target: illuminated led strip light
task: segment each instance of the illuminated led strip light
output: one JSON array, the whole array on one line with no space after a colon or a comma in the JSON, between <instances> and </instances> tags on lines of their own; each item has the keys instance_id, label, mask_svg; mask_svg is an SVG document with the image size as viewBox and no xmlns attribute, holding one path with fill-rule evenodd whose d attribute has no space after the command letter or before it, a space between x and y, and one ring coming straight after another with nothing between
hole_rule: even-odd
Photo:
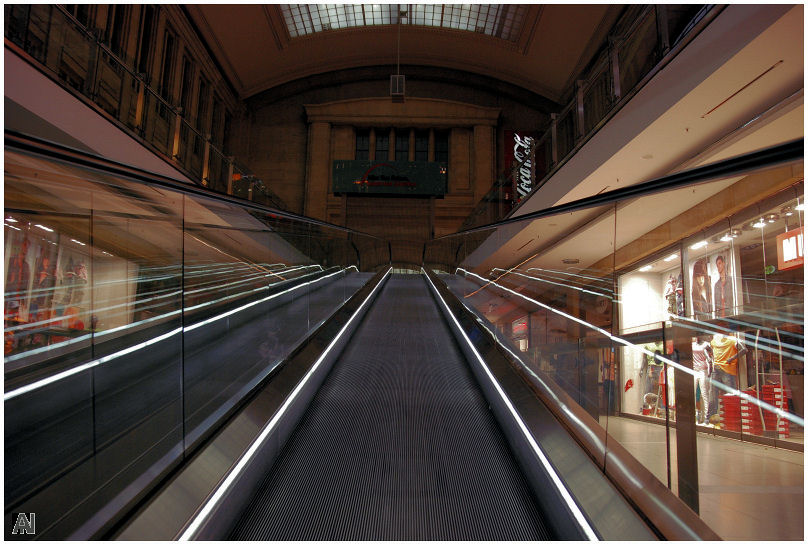
<instances>
[{"instance_id":1,"label":"illuminated led strip light","mask_svg":"<svg viewBox=\"0 0 808 545\"><path fill-rule=\"evenodd\" d=\"M159 299L168 297L172 297L181 293L181 290L177 290L172 292L144 299L129 301L119 304L95 309L94 312L97 313L104 312L116 309L126 308L136 306ZM33 327L38 326L44 326L50 323L55 323L60 322L66 319L66 316L57 316L57 317L18 326L11 327L4 330L7 332L13 332L19 330L29 330Z\"/></svg>"},{"instance_id":2,"label":"illuminated led strip light","mask_svg":"<svg viewBox=\"0 0 808 545\"><path fill-rule=\"evenodd\" d=\"M607 298L620 304L623 302L609 296L567 284L559 283L534 277L517 272L516 270L510 271L500 268L494 268L493 271L501 271L533 280L569 288L588 293L594 295ZM763 344L759 349L792 358L800 361L804 361L804 356L794 353L782 351L782 348L774 348L776 340L763 338L758 341ZM697 326L689 325L681 324L681 326L702 333L705 331L701 328L697 327L698 324L704 324L702 322L677 315L677 320L690 322ZM742 322L736 320L726 319L726 321L745 326L752 326L753 324ZM798 350L798 346L781 342L780 346L785 347L789 349ZM755 337L745 332L744 336L747 342L752 342ZM730 333L732 332L727 328L723 328L712 325L711 327ZM757 326L759 329L774 332L775 329ZM502 287L501 285L491 282L498 286ZM456 269L466 272L468 272L462 269Z\"/></svg>"},{"instance_id":3,"label":"illuminated led strip light","mask_svg":"<svg viewBox=\"0 0 808 545\"><path fill-rule=\"evenodd\" d=\"M6 357L4 361L9 363L41 353L50 351L87 340L92 335L85 335ZM135 328L147 323L165 319L183 312L180 310L176 310L164 314L115 328L95 333L96 338L127 329ZM193 307L185 308L186 312L195 310L231 299L238 298L250 293L270 288L272 284L246 292L241 292L219 299L202 303ZM97 309L97 312L110 310L124 306L135 306L143 303L161 298L175 295L182 292L177 291L168 294L105 308ZM43 325L64 320L64 315L32 324L28 324L7 329L6 331L14 331L20 329L28 329L33 325ZM270 298L292 290L288 290L269 297ZM327 278L334 275L332 274L313 281Z\"/></svg>"},{"instance_id":4,"label":"illuminated led strip light","mask_svg":"<svg viewBox=\"0 0 808 545\"><path fill-rule=\"evenodd\" d=\"M551 284L573 289L600 297L605 297L612 301L612 297L603 293L596 292L592 291L582 288L570 285L569 283L566 284L543 279L527 275L518 272L514 271L510 271L511 274L519 276L540 282ZM509 272L504 269L498 268L494 268L493 271L498 271Z\"/></svg>"},{"instance_id":5,"label":"illuminated led strip light","mask_svg":"<svg viewBox=\"0 0 808 545\"><path fill-rule=\"evenodd\" d=\"M271 273L257 272L245 277L243 275L239 277L241 279L225 284L220 283L222 279L212 280L208 282L197 284L194 289L186 292L188 294L193 294L213 290L219 290L219 289L240 284L249 283L261 278L276 277L280 277L280 274L276 273ZM288 273L315 267L317 266L303 266L283 270L282 273L286 274ZM322 267L319 268L322 272Z\"/></svg>"},{"instance_id":6,"label":"illuminated led strip light","mask_svg":"<svg viewBox=\"0 0 808 545\"><path fill-rule=\"evenodd\" d=\"M472 276L490 284L550 311L598 332L608 338L633 350L641 352L678 369L695 377L698 373L664 356L658 355L645 348L631 343L597 326L528 297L522 294L458 267L457 271L462 271L468 276ZM776 414L783 418L791 421L800 426L804 426L804 419L762 401L739 390L730 388L722 383L708 379L712 385L729 393L740 397L766 410Z\"/></svg>"},{"instance_id":7,"label":"illuminated led strip light","mask_svg":"<svg viewBox=\"0 0 808 545\"><path fill-rule=\"evenodd\" d=\"M224 318L251 307L257 305L298 289L342 273L343 271L341 270L325 276L323 276L311 281L299 284L289 289L268 296L262 299L249 303L213 317L183 328L185 332L193 330L213 322ZM213 302L210 302L191 308L194 309L207 305ZM257 289L262 290L267 288L263 287Z\"/></svg>"},{"instance_id":8,"label":"illuminated led strip light","mask_svg":"<svg viewBox=\"0 0 808 545\"><path fill-rule=\"evenodd\" d=\"M4 394L4 402L21 395L35 390L112 360L135 351L146 347L168 338L178 333L192 330L245 309L305 286L341 273L342 271L336 272L272 295L260 300L243 306L185 328L178 328L170 332L126 348L122 350L34 382ZM20 357L32 355L41 351L53 350L55 348L90 338L90 334L81 337L60 343L26 352L16 356ZM162 319L169 315L162 315L138 323L144 323L150 320ZM136 324L131 324L118 329L131 327ZM180 314L179 310L168 314ZM116 330L110 330L104 333L110 333ZM6 361L13 361L10 356Z\"/></svg>"},{"instance_id":9,"label":"illuminated led strip light","mask_svg":"<svg viewBox=\"0 0 808 545\"><path fill-rule=\"evenodd\" d=\"M555 274L569 276L573 276L579 278L596 281L596 282L604 285L603 289L613 294L614 293L610 286L612 285L607 282L602 278L590 276L579 274L571 273L564 271L549 269L544 269L536 267L531 267L525 270L529 271L534 270Z\"/></svg>"},{"instance_id":10,"label":"illuminated led strip light","mask_svg":"<svg viewBox=\"0 0 808 545\"><path fill-rule=\"evenodd\" d=\"M59 381L86 370L100 365L117 358L146 347L181 333L182 329L178 328L169 332L144 342L128 347L125 349L81 365L24 386L5 394L4 401L7 401L21 395Z\"/></svg>"},{"instance_id":11,"label":"illuminated led strip light","mask_svg":"<svg viewBox=\"0 0 808 545\"><path fill-rule=\"evenodd\" d=\"M189 541L209 516L213 510L243 471L286 412L291 404L351 324L385 281L392 270L388 268L387 272L334 338L303 378L284 402L269 422L264 427L261 432L219 485L178 539L180 541Z\"/></svg>"},{"instance_id":12,"label":"illuminated led strip light","mask_svg":"<svg viewBox=\"0 0 808 545\"><path fill-rule=\"evenodd\" d=\"M455 317L448 305L442 297L422 267L422 272L427 279L443 305L477 359L480 365L497 391L535 453L539 459L581 528L589 541L599 541L598 536L590 525L580 508L546 456L535 440L522 419L478 352Z\"/></svg>"},{"instance_id":13,"label":"illuminated led strip light","mask_svg":"<svg viewBox=\"0 0 808 545\"><path fill-rule=\"evenodd\" d=\"M804 355L785 351L781 348L776 348L778 345L775 339L758 338L759 350L801 361L804 361ZM694 331L698 334L705 334L705 323L700 321L682 316L676 316L676 319L680 322L679 326ZM748 345L755 343L755 337L749 333L742 333L744 343ZM714 324L709 324L712 329L734 335L736 334L728 328L718 326ZM795 350L799 350L800 347L789 343L781 342L780 346ZM752 324L747 324L722 318L725 322L732 322L738 324L755 326ZM758 327L762 331L776 332L773 328Z\"/></svg>"},{"instance_id":14,"label":"illuminated led strip light","mask_svg":"<svg viewBox=\"0 0 808 545\"><path fill-rule=\"evenodd\" d=\"M269 285L256 288L247 291L243 291L217 299L209 301L193 306L184 308L186 312L194 311L215 304L234 299L240 298L246 295L267 290L275 286L275 284L269 284ZM299 280L317 273L310 273L296 277L292 280ZM307 284L305 283L270 297L270 298L287 292ZM342 271L337 271L337 272L320 278L313 281L312 282L338 274Z\"/></svg>"}]
</instances>

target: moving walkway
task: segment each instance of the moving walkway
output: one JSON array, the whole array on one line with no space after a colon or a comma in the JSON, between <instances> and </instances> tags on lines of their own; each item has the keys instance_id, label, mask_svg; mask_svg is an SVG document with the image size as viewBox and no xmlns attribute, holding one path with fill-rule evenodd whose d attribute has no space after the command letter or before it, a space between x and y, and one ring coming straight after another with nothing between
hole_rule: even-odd
<instances>
[{"instance_id":1,"label":"moving walkway","mask_svg":"<svg viewBox=\"0 0 808 545\"><path fill-rule=\"evenodd\" d=\"M605 439L570 401L525 378L517 356L452 292L431 267L412 275L390 275L389 245L362 234L206 193L46 143L7 137L7 211L28 222L30 234L46 220L68 240L79 240L78 229L87 227L95 261L108 253L147 271L179 270L156 284L153 277L132 275L118 278L131 298L115 311L99 310L118 306L95 283L83 324L56 348L44 341L14 344L6 368L6 476L6 506L7 530L14 514L36 512L41 536L52 538L185 539L678 539L717 538L700 519L645 470L617 447L603 455L620 469L607 471L588 445ZM127 206L138 209L138 219L157 228L126 231L128 244L119 244ZM28 308L28 324L16 330L29 337L64 314L33 316ZM89 206L67 199L79 179L96 197ZM168 233L180 255L154 250ZM28 462L53 469L43 477L24 472ZM168 293L174 297L155 314L151 301ZM27 185L36 185L41 200L23 198ZM60 198L70 210L53 209Z\"/></svg>"}]
</instances>

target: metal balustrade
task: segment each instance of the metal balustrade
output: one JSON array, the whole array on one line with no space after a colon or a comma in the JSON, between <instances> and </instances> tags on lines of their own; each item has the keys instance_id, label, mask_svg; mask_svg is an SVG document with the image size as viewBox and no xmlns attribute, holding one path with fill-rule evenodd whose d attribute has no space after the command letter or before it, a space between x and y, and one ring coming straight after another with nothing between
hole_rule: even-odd
<instances>
[{"instance_id":1,"label":"metal balustrade","mask_svg":"<svg viewBox=\"0 0 808 545\"><path fill-rule=\"evenodd\" d=\"M672 59L676 52L671 49L666 5L644 7L639 15L634 11L627 12L615 26L616 30L583 77L577 81L575 89L571 90L572 98L558 113L551 114L548 126L543 129L522 161L515 160L509 173L494 181L492 187L464 222L461 229L469 229L505 218L518 203L529 198L529 193L521 197L513 190L522 175L529 173L531 192L539 188L590 138L617 112L651 75ZM687 38L710 11L721 9L706 4L682 28L677 39L677 44Z\"/></svg>"},{"instance_id":2,"label":"metal balustrade","mask_svg":"<svg viewBox=\"0 0 808 545\"><path fill-rule=\"evenodd\" d=\"M119 126L201 185L218 192L236 196L288 211L284 202L245 166L214 143L211 135L200 132L197 121L188 118L180 107L174 105L149 83L147 74L138 73L101 41L100 30L90 31L58 5L6 5L5 10L5 38L17 46L47 74L60 82L64 87L88 99Z\"/></svg>"}]
</instances>

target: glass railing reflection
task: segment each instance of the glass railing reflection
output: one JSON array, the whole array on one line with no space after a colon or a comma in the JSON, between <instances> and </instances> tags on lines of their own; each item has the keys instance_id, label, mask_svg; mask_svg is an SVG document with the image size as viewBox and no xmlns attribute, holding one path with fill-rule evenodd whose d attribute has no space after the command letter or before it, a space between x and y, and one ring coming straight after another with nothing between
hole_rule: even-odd
<instances>
[{"instance_id":1,"label":"glass railing reflection","mask_svg":"<svg viewBox=\"0 0 808 545\"><path fill-rule=\"evenodd\" d=\"M590 414L609 434L607 441L617 441L709 524L727 535L734 535L718 512L722 494L734 494L732 472L716 469L716 461L703 453L734 450L720 440L742 440L763 458L747 476L756 487L773 478L762 469L800 455L804 438L803 378L804 374L803 184L797 167L771 168L639 197L567 208L563 213L539 212L530 217L433 240L425 249L425 262L479 319L520 364L525 375L542 381ZM784 535L774 518L766 527L777 535ZM779 447L771 460L763 447ZM791 493L786 485L773 495Z\"/></svg>"},{"instance_id":2,"label":"glass railing reflection","mask_svg":"<svg viewBox=\"0 0 808 545\"><path fill-rule=\"evenodd\" d=\"M204 194L104 174L103 164L92 170L69 161L74 151L52 158L20 152L7 143L5 193L6 276L4 318L5 354L5 434L6 504L27 512L56 513L38 528L42 535L67 536L59 521L78 520L77 510L87 509L86 517L124 507L215 430L245 396L283 364L285 358L390 260L388 243L369 236L252 205L248 208ZM66 486L78 501L55 510L48 498ZM114 496L113 504L97 503Z\"/></svg>"},{"instance_id":3,"label":"glass railing reflection","mask_svg":"<svg viewBox=\"0 0 808 545\"><path fill-rule=\"evenodd\" d=\"M193 179L218 192L234 195L277 208L286 209L282 200L257 177L251 176L250 188L233 187L233 175L247 170L236 163L236 159L225 154L223 141L214 141L202 132L202 123L193 123L189 112L171 104L168 91L151 87L145 75L139 73L107 44L100 39L103 33L92 32L66 11L64 6L50 5L12 6L5 6L5 37L40 63L43 69L55 77L65 86L82 95L124 126Z\"/></svg>"}]
</instances>

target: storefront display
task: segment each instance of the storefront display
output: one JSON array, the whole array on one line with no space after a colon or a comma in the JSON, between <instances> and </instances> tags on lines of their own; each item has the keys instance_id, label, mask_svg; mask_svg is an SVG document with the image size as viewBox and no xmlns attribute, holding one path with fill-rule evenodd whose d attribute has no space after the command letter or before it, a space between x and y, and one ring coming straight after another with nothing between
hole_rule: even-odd
<instances>
[{"instance_id":1,"label":"storefront display","mask_svg":"<svg viewBox=\"0 0 808 545\"><path fill-rule=\"evenodd\" d=\"M795 190L783 191L684 240L671 242L669 258L656 257L617 274L619 294L619 332L627 341L636 338L636 347L621 347L618 368L622 387L620 409L621 414L665 418L661 409L668 408L668 418L675 419L673 374L669 375L666 389L663 367L651 354L658 353L674 358L673 346L662 346L661 341L677 327L692 331L691 344L687 351L692 354L693 384L696 423L724 430L784 439L802 438L802 429L739 395L738 391L802 417L804 363L802 358L804 286L803 275L803 237L801 185ZM649 335L658 335L659 342L647 342ZM677 247L682 248L682 268Z\"/></svg>"},{"instance_id":2,"label":"storefront display","mask_svg":"<svg viewBox=\"0 0 808 545\"><path fill-rule=\"evenodd\" d=\"M684 316L684 289L679 260L679 252L674 252L662 259L658 259L639 268L618 277L618 289L621 296L619 309L620 321L620 330L622 334L658 328L660 324L674 316Z\"/></svg>"},{"instance_id":3,"label":"storefront display","mask_svg":"<svg viewBox=\"0 0 808 545\"><path fill-rule=\"evenodd\" d=\"M6 356L40 346L53 344L75 336L79 332L92 329L91 300L88 286L92 285L90 261L91 257L85 249L88 245L76 237L60 233L58 229L50 227L42 220L28 221L24 218L8 216L6 220L6 280L4 314L5 334L4 352ZM125 278L109 278L107 284L121 283Z\"/></svg>"}]
</instances>

